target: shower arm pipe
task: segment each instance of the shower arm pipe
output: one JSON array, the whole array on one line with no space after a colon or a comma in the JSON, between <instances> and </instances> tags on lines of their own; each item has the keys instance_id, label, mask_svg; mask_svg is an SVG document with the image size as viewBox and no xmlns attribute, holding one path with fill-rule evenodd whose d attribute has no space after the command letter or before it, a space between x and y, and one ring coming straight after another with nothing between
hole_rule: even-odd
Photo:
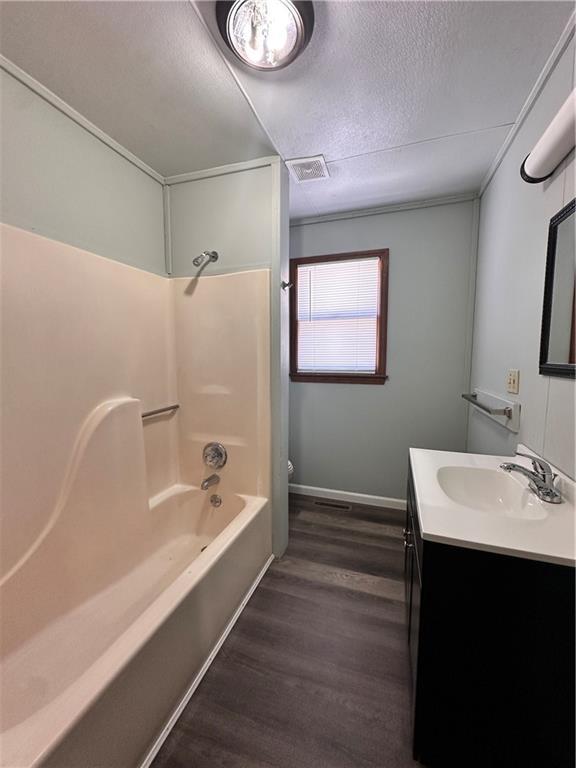
<instances>
[{"instance_id":1,"label":"shower arm pipe","mask_svg":"<svg viewBox=\"0 0 576 768\"><path fill-rule=\"evenodd\" d=\"M193 265L196 267L204 267L206 264L217 261L219 257L218 251L208 251L206 250L192 260Z\"/></svg>"},{"instance_id":2,"label":"shower arm pipe","mask_svg":"<svg viewBox=\"0 0 576 768\"><path fill-rule=\"evenodd\" d=\"M172 404L174 405L167 406L142 413L142 420L152 417L166 413L174 412L179 409L180 405L178 404Z\"/></svg>"}]
</instances>

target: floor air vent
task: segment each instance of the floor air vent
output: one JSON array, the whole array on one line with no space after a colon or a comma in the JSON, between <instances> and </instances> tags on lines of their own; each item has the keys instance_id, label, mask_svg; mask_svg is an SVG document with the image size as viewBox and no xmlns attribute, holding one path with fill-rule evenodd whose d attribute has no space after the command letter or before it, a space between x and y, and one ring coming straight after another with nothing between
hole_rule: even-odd
<instances>
[{"instance_id":1,"label":"floor air vent","mask_svg":"<svg viewBox=\"0 0 576 768\"><path fill-rule=\"evenodd\" d=\"M347 504L328 501L324 501L316 500L314 503L315 506L342 510L345 511L351 511L351 505Z\"/></svg>"},{"instance_id":2,"label":"floor air vent","mask_svg":"<svg viewBox=\"0 0 576 768\"><path fill-rule=\"evenodd\" d=\"M294 179L297 183L301 183L329 178L330 175L323 155L287 160L286 164L290 171Z\"/></svg>"}]
</instances>

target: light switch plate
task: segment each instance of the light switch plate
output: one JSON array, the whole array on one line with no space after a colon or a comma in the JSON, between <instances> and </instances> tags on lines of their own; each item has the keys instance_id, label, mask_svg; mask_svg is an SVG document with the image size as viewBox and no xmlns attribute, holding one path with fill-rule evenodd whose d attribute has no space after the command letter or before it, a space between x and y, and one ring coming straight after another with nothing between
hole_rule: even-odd
<instances>
[{"instance_id":1,"label":"light switch plate","mask_svg":"<svg viewBox=\"0 0 576 768\"><path fill-rule=\"evenodd\" d=\"M518 394L519 392L519 377L520 373L519 369L509 369L507 377L507 393Z\"/></svg>"}]
</instances>

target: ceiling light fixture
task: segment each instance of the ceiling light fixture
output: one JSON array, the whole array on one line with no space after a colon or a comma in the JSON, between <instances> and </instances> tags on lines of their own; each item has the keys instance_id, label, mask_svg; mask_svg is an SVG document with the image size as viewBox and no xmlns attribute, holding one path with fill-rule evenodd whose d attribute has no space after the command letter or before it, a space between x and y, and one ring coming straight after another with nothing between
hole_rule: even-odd
<instances>
[{"instance_id":1,"label":"ceiling light fixture","mask_svg":"<svg viewBox=\"0 0 576 768\"><path fill-rule=\"evenodd\" d=\"M279 69L288 65L298 56L308 43L311 36L314 22L314 13L311 1L300 2L296 0L236 0L232 2L220 0L216 4L217 23L224 40L237 57L250 67L260 70L268 70Z\"/></svg>"}]
</instances>

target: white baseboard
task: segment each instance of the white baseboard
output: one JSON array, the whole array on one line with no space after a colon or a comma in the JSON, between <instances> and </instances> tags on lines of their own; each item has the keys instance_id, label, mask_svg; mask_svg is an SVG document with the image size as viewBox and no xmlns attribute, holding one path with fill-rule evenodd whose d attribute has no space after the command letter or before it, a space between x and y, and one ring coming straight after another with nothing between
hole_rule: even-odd
<instances>
[{"instance_id":1,"label":"white baseboard","mask_svg":"<svg viewBox=\"0 0 576 768\"><path fill-rule=\"evenodd\" d=\"M208 657L172 714L153 745L140 765L140 768L149 768L192 696L217 655L219 651L252 595L274 559L274 555L271 555L259 573L225 628Z\"/></svg>"},{"instance_id":2,"label":"white baseboard","mask_svg":"<svg viewBox=\"0 0 576 768\"><path fill-rule=\"evenodd\" d=\"M350 503L361 504L378 507L402 510L406 510L406 500L402 499L351 492L294 484L289 484L289 491L292 493L307 496L313 496L340 501L344 501Z\"/></svg>"}]
</instances>

